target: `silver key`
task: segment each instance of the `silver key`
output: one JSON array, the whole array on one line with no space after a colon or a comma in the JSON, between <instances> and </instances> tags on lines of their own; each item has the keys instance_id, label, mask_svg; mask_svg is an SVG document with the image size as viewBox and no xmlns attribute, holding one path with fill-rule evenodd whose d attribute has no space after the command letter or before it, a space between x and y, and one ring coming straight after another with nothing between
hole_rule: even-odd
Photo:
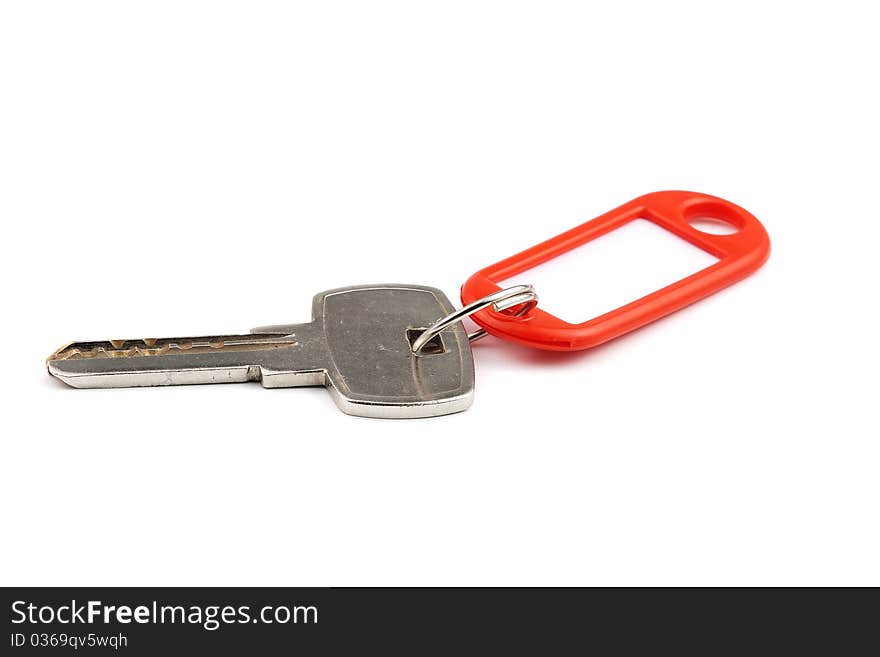
<instances>
[{"instance_id":1,"label":"silver key","mask_svg":"<svg viewBox=\"0 0 880 657\"><path fill-rule=\"evenodd\" d=\"M326 385L341 410L352 415L386 418L406 418L435 416L463 411L472 403L474 382L473 358L467 336L460 324L448 328L417 356L412 354L411 343L428 326L454 309L444 293L434 288L409 285L347 287L320 293L313 298L313 321L306 324L269 326L253 329L250 334L199 337L74 343L60 349L47 359L49 373L75 388L96 388L260 381L265 388Z\"/></svg>"}]
</instances>

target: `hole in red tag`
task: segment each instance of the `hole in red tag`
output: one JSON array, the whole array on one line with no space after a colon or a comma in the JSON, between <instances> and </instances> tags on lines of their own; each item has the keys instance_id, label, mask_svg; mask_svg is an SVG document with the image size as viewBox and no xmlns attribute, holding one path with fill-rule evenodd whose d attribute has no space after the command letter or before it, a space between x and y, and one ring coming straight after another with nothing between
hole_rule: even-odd
<instances>
[{"instance_id":1,"label":"hole in red tag","mask_svg":"<svg viewBox=\"0 0 880 657\"><path fill-rule=\"evenodd\" d=\"M519 284L533 284L538 295L540 308L562 320L575 324L584 322L650 294L712 265L719 261L716 257L648 220L636 219L602 236L497 284L503 287Z\"/></svg>"},{"instance_id":2,"label":"hole in red tag","mask_svg":"<svg viewBox=\"0 0 880 657\"><path fill-rule=\"evenodd\" d=\"M719 218L706 216L698 216L688 220L688 223L697 230L704 233L716 235L728 235L738 232L738 228L732 224Z\"/></svg>"}]
</instances>

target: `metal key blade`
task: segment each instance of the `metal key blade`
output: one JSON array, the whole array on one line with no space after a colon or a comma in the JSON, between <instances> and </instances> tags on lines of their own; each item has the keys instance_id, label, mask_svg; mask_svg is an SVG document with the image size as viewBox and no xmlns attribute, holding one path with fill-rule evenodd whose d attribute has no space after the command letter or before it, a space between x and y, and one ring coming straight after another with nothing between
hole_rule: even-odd
<instances>
[{"instance_id":1,"label":"metal key blade","mask_svg":"<svg viewBox=\"0 0 880 657\"><path fill-rule=\"evenodd\" d=\"M310 325L292 326L284 333L225 335L178 338L103 341L72 343L58 350L47 359L48 371L71 387L83 388L154 386L254 381L262 378L260 363L276 351L297 352L283 354L286 361L296 361L313 341L308 339Z\"/></svg>"}]
</instances>

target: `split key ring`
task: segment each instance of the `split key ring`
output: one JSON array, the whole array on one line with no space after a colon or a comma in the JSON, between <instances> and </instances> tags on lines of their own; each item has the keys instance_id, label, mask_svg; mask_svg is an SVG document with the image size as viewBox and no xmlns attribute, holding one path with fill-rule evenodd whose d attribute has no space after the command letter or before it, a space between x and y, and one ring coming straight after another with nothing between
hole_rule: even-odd
<instances>
[{"instance_id":1,"label":"split key ring","mask_svg":"<svg viewBox=\"0 0 880 657\"><path fill-rule=\"evenodd\" d=\"M515 317L523 316L533 309L538 303L538 297L532 285L516 285L485 296L442 318L426 329L412 344L412 351L416 356L435 337L451 325L465 318L490 306L497 312L503 312L507 310L516 309L514 313L505 313ZM488 333L485 329L481 328L467 335L471 342L484 338Z\"/></svg>"}]
</instances>

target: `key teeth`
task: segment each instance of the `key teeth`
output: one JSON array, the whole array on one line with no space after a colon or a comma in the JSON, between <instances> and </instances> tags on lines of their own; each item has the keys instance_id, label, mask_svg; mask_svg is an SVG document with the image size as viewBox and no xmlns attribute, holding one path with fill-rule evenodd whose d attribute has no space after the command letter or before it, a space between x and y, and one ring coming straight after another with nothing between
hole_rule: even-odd
<instances>
[{"instance_id":1,"label":"key teeth","mask_svg":"<svg viewBox=\"0 0 880 657\"><path fill-rule=\"evenodd\" d=\"M88 349L78 345L83 343L69 343L57 350L47 358L46 362L81 358L110 357L110 358L140 356L158 356L166 353L173 347L168 343L156 346L158 339L149 338L140 340L111 340L104 344L97 344ZM186 349L187 345L181 344L175 348ZM136 344L126 345L132 342Z\"/></svg>"},{"instance_id":2,"label":"key teeth","mask_svg":"<svg viewBox=\"0 0 880 657\"><path fill-rule=\"evenodd\" d=\"M51 361L62 359L60 355L67 350L75 343L69 342L64 345L53 352L50 356L46 358L46 363L48 367Z\"/></svg>"},{"instance_id":3,"label":"key teeth","mask_svg":"<svg viewBox=\"0 0 880 657\"><path fill-rule=\"evenodd\" d=\"M116 358L162 356L166 354L192 351L209 352L225 349L238 350L261 349L272 347L282 348L299 346L293 332L263 332L256 334L212 336L205 336L190 338L153 338L71 343L55 352L46 360L58 360L100 358Z\"/></svg>"}]
</instances>

